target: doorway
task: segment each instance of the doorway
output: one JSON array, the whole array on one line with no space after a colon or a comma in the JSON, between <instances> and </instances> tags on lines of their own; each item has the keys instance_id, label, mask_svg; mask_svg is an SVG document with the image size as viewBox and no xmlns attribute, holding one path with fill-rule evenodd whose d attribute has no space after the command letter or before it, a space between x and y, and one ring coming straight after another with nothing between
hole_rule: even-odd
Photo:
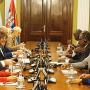
<instances>
[{"instance_id":1,"label":"doorway","mask_svg":"<svg viewBox=\"0 0 90 90\"><path fill-rule=\"evenodd\" d=\"M67 40L72 38L72 28L73 22L72 24L73 20L73 0L21 0L21 25L22 31L21 38L22 36L21 40L22 42L29 41L40 41L41 39L45 40L45 39L49 41L59 41L63 43L64 44L66 44Z\"/></svg>"}]
</instances>

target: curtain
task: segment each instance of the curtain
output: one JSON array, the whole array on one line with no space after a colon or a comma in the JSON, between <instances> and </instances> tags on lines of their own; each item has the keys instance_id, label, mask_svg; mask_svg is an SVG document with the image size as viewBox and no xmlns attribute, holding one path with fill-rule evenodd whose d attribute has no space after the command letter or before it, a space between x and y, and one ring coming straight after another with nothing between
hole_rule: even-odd
<instances>
[{"instance_id":1,"label":"curtain","mask_svg":"<svg viewBox=\"0 0 90 90\"><path fill-rule=\"evenodd\" d=\"M78 9L77 22L77 29L81 29L83 31L84 30L88 30L89 32L89 0L78 0Z\"/></svg>"}]
</instances>

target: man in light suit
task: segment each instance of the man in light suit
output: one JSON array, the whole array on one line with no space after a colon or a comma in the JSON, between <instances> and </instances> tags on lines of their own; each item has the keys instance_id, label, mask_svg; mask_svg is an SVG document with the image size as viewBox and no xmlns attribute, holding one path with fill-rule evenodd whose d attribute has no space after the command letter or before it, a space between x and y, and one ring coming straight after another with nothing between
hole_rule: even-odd
<instances>
[{"instance_id":1,"label":"man in light suit","mask_svg":"<svg viewBox=\"0 0 90 90\"><path fill-rule=\"evenodd\" d=\"M73 68L78 69L82 69L87 67L88 65L88 60L90 60L90 54L89 56L82 61L83 62L73 63L67 63L62 65L61 68L63 69L67 69L65 68L70 67L71 64L73 67Z\"/></svg>"}]
</instances>

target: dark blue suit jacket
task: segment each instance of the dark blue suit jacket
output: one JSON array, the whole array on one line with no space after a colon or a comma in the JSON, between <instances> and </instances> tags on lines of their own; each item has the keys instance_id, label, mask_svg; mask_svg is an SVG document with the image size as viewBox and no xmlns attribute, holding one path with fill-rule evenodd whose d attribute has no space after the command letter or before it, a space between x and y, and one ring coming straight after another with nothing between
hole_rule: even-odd
<instances>
[{"instance_id":1,"label":"dark blue suit jacket","mask_svg":"<svg viewBox=\"0 0 90 90\"><path fill-rule=\"evenodd\" d=\"M9 49L5 46L3 46L2 49L4 55L3 56L0 50L0 60L2 60L12 58L12 52L15 50L11 50Z\"/></svg>"},{"instance_id":2,"label":"dark blue suit jacket","mask_svg":"<svg viewBox=\"0 0 90 90\"><path fill-rule=\"evenodd\" d=\"M90 53L90 45L89 43L86 47L84 52L82 53L75 53L77 54L73 57L71 58L74 60L70 60L69 63L74 63L83 61L87 56L88 58L88 56Z\"/></svg>"},{"instance_id":3,"label":"dark blue suit jacket","mask_svg":"<svg viewBox=\"0 0 90 90\"><path fill-rule=\"evenodd\" d=\"M0 61L0 72L3 68L3 67Z\"/></svg>"}]
</instances>

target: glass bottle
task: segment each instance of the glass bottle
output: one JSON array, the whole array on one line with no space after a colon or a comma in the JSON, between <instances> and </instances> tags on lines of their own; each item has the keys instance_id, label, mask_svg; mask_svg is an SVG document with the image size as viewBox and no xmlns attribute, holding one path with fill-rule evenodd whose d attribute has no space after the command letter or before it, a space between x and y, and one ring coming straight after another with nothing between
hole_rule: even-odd
<instances>
[{"instance_id":1,"label":"glass bottle","mask_svg":"<svg viewBox=\"0 0 90 90\"><path fill-rule=\"evenodd\" d=\"M60 51L61 47L59 42L57 49L57 51Z\"/></svg>"},{"instance_id":2,"label":"glass bottle","mask_svg":"<svg viewBox=\"0 0 90 90\"><path fill-rule=\"evenodd\" d=\"M69 61L68 57L66 57L65 62L65 63L69 63Z\"/></svg>"},{"instance_id":3,"label":"glass bottle","mask_svg":"<svg viewBox=\"0 0 90 90\"><path fill-rule=\"evenodd\" d=\"M74 72L72 64L70 65L70 69L68 73L68 77L67 75L68 80L66 80L66 83L69 84L71 80L75 78L74 76Z\"/></svg>"},{"instance_id":4,"label":"glass bottle","mask_svg":"<svg viewBox=\"0 0 90 90\"><path fill-rule=\"evenodd\" d=\"M11 61L9 67L9 72L11 72L12 74L13 70L13 66Z\"/></svg>"},{"instance_id":5,"label":"glass bottle","mask_svg":"<svg viewBox=\"0 0 90 90\"><path fill-rule=\"evenodd\" d=\"M74 76L74 72L72 64L70 65L70 69L68 73L68 78L70 79L74 79L75 77Z\"/></svg>"},{"instance_id":6,"label":"glass bottle","mask_svg":"<svg viewBox=\"0 0 90 90\"><path fill-rule=\"evenodd\" d=\"M19 89L24 88L25 88L24 81L24 77L22 75L21 70L19 73L19 77L17 79L17 88L21 88Z\"/></svg>"}]
</instances>

